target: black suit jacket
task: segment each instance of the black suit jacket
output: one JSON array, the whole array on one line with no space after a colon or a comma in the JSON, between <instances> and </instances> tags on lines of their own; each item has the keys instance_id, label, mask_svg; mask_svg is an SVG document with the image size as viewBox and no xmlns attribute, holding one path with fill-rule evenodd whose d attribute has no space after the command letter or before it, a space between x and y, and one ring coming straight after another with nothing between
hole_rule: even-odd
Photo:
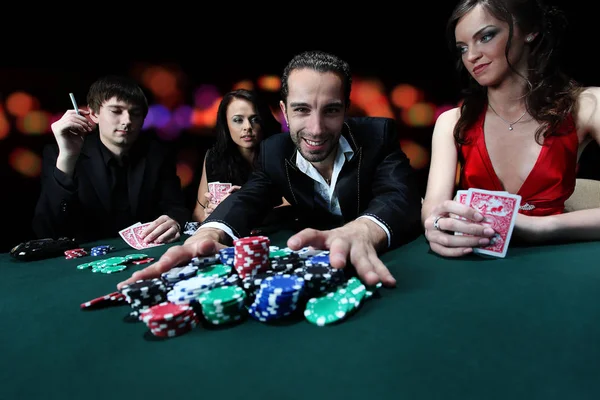
<instances>
[{"instance_id":1,"label":"black suit jacket","mask_svg":"<svg viewBox=\"0 0 600 400\"><path fill-rule=\"evenodd\" d=\"M41 186L41 193L34 212L33 228L36 235L41 238L66 236L73 237L82 242L118 236L110 220L110 178L101 152L99 135L97 131L86 136L82 151L77 161L73 178L75 189L70 190L62 186L55 177L56 162L58 154L58 147L55 143L44 147ZM186 207L178 176L176 174L176 164L172 154L164 146L144 132L137 140L132 149L140 157L132 157L132 164L128 172L129 197L132 213L140 223L151 222L161 215L166 214L178 222L182 228L191 218L191 212Z\"/></svg>"},{"instance_id":2,"label":"black suit jacket","mask_svg":"<svg viewBox=\"0 0 600 400\"><path fill-rule=\"evenodd\" d=\"M242 188L228 197L218 206L204 223L217 221L226 224L239 237L248 236L250 227L256 226L265 215L284 197L291 203L298 224L296 228L311 227L318 229L330 229L349 222L360 216L367 215L375 218L387 227L391 235L391 247L397 246L420 230L420 198L413 170L408 159L399 146L396 123L393 119L377 117L358 117L347 119L343 133L355 152L354 157L345 163L340 173L335 189L343 216L341 220L315 203L314 181L296 167L296 148L287 132L270 137L261 143L259 168Z\"/></svg>"}]
</instances>

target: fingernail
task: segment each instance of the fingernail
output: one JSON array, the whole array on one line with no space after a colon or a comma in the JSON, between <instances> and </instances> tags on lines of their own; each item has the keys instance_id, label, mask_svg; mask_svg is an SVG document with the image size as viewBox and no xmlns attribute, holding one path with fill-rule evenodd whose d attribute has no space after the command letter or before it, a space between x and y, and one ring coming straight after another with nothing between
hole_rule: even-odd
<instances>
[{"instance_id":1,"label":"fingernail","mask_svg":"<svg viewBox=\"0 0 600 400\"><path fill-rule=\"evenodd\" d=\"M488 228L485 228L483 232L485 234L483 235L491 236L495 234L495 232L492 228L486 227Z\"/></svg>"},{"instance_id":2,"label":"fingernail","mask_svg":"<svg viewBox=\"0 0 600 400\"><path fill-rule=\"evenodd\" d=\"M379 276L374 272L369 270L368 275L369 280L375 282L372 284L376 284L374 283L379 282Z\"/></svg>"},{"instance_id":3,"label":"fingernail","mask_svg":"<svg viewBox=\"0 0 600 400\"><path fill-rule=\"evenodd\" d=\"M474 215L475 222L476 221L480 221L484 219L483 215L481 213L477 212Z\"/></svg>"},{"instance_id":4,"label":"fingernail","mask_svg":"<svg viewBox=\"0 0 600 400\"><path fill-rule=\"evenodd\" d=\"M472 253L472 248L468 248L464 249L463 253L466 254Z\"/></svg>"},{"instance_id":5,"label":"fingernail","mask_svg":"<svg viewBox=\"0 0 600 400\"><path fill-rule=\"evenodd\" d=\"M337 261L344 262L346 261L346 257L344 255L337 253L331 256L332 258L333 259Z\"/></svg>"},{"instance_id":6,"label":"fingernail","mask_svg":"<svg viewBox=\"0 0 600 400\"><path fill-rule=\"evenodd\" d=\"M479 240L479 244L481 245L485 245L489 244L490 240L486 238L483 238Z\"/></svg>"},{"instance_id":7,"label":"fingernail","mask_svg":"<svg viewBox=\"0 0 600 400\"><path fill-rule=\"evenodd\" d=\"M300 243L299 239L295 238L291 238L293 239L290 239L289 244L290 246L294 246L295 247L300 245Z\"/></svg>"}]
</instances>

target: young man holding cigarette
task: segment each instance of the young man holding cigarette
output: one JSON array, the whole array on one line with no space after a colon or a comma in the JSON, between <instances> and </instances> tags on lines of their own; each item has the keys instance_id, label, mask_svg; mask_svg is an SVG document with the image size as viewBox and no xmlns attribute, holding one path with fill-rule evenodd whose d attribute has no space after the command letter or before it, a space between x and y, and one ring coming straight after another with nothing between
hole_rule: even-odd
<instances>
[{"instance_id":1,"label":"young man holding cigarette","mask_svg":"<svg viewBox=\"0 0 600 400\"><path fill-rule=\"evenodd\" d=\"M119 76L106 76L91 84L87 97L89 110L78 109L73 96L74 110L69 110L51 126L56 142L44 148L41 193L34 213L33 226L35 234L40 238L68 236L83 242L118 236L119 231L138 222L152 222L142 234L143 240L149 243L167 243L178 239L185 222L191 219L190 211L186 208L174 157L158 141L141 130L148 111L148 102L143 90L131 79Z\"/></svg>"}]
</instances>

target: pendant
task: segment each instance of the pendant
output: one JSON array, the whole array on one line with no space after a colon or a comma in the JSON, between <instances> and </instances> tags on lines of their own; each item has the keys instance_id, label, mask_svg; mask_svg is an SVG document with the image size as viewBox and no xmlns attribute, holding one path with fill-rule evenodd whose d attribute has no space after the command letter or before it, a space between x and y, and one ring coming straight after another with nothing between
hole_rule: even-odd
<instances>
[{"instance_id":1,"label":"pendant","mask_svg":"<svg viewBox=\"0 0 600 400\"><path fill-rule=\"evenodd\" d=\"M509 125L509 130L512 131L513 129L512 125Z\"/></svg>"}]
</instances>

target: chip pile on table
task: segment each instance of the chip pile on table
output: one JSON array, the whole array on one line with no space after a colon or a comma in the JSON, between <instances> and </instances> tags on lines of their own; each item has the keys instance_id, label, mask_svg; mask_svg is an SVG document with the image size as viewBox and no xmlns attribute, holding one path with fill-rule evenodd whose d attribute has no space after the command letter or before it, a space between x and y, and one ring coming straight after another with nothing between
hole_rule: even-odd
<instances>
[{"instance_id":1,"label":"chip pile on table","mask_svg":"<svg viewBox=\"0 0 600 400\"><path fill-rule=\"evenodd\" d=\"M352 313L356 311L365 298L372 296L373 292L368 289L357 277L351 277L348 281L338 287L335 291L327 293L325 296L311 298L307 304L304 313L305 318L310 322L319 326L323 326L342 321ZM378 284L375 288L379 288L382 284Z\"/></svg>"},{"instance_id":2,"label":"chip pile on table","mask_svg":"<svg viewBox=\"0 0 600 400\"><path fill-rule=\"evenodd\" d=\"M195 258L162 274L160 279L139 280L122 288L120 292L132 308L129 321L144 321L152 334L159 337L174 337L189 332L201 322L217 326L241 322L248 316L260 322L268 323L295 315L302 316L309 322L318 326L324 326L340 322L356 311L364 301L370 297L381 284L369 289L356 277L347 277L343 269L333 268L329 262L329 252L307 248L295 251L270 245L269 239L264 236L251 236L236 240L233 246L222 249L215 255ZM87 263L95 269L108 268L100 264Z\"/></svg>"},{"instance_id":3,"label":"chip pile on table","mask_svg":"<svg viewBox=\"0 0 600 400\"><path fill-rule=\"evenodd\" d=\"M131 262L135 264L148 262L153 260L153 258L149 258L146 254L136 253L123 256L112 257L105 259L97 260L77 265L77 269L81 270L91 268L92 272L99 272L109 274L123 271L127 268L127 264Z\"/></svg>"},{"instance_id":4,"label":"chip pile on table","mask_svg":"<svg viewBox=\"0 0 600 400\"><path fill-rule=\"evenodd\" d=\"M100 256L108 254L109 250L110 251L115 249L109 245L101 245L93 247L92 246L90 253L93 256Z\"/></svg>"},{"instance_id":5,"label":"chip pile on table","mask_svg":"<svg viewBox=\"0 0 600 400\"><path fill-rule=\"evenodd\" d=\"M89 254L87 252L84 248L77 248L75 249L71 249L64 251L65 259L71 259L83 257Z\"/></svg>"}]
</instances>

